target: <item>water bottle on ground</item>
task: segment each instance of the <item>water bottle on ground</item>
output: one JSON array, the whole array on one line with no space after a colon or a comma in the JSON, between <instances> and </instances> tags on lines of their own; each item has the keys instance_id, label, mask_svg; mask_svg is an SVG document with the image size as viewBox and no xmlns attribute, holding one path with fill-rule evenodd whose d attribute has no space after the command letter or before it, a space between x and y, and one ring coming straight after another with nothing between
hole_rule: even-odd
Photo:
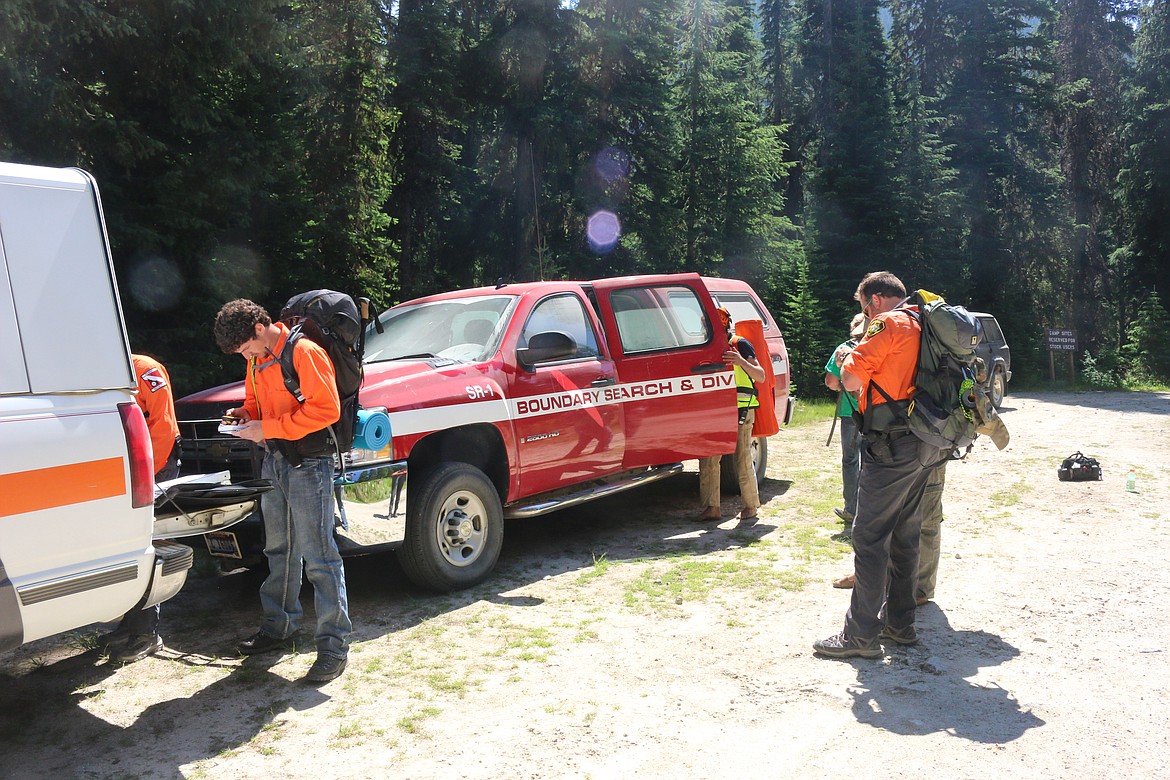
<instances>
[{"instance_id":1,"label":"water bottle on ground","mask_svg":"<svg viewBox=\"0 0 1170 780\"><path fill-rule=\"evenodd\" d=\"M1128 472L1126 479L1126 490L1129 492L1136 492L1136 475L1135 471L1132 467Z\"/></svg>"}]
</instances>

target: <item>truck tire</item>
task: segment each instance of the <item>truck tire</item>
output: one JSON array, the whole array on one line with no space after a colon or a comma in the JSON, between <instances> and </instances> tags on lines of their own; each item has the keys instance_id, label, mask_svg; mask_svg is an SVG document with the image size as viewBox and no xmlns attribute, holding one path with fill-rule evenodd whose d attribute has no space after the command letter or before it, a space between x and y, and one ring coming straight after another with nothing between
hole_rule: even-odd
<instances>
[{"instance_id":1,"label":"truck tire","mask_svg":"<svg viewBox=\"0 0 1170 780\"><path fill-rule=\"evenodd\" d=\"M436 591L445 592L469 587L485 579L498 560L503 538L503 514L500 498L490 480L478 469L466 463L450 462L441 464L423 475L417 484L412 484L409 488L405 539L397 554L405 573L416 584Z\"/></svg>"},{"instance_id":2,"label":"truck tire","mask_svg":"<svg viewBox=\"0 0 1170 780\"><path fill-rule=\"evenodd\" d=\"M733 495L739 495L739 481L734 454L723 455L721 460L720 477L721 491L726 494ZM756 476L757 484L761 483L765 477L768 449L768 442L766 437L756 437L751 440L752 461Z\"/></svg>"},{"instance_id":3,"label":"truck tire","mask_svg":"<svg viewBox=\"0 0 1170 780\"><path fill-rule=\"evenodd\" d=\"M993 406L998 410L1001 406L1006 392L1006 382L1004 370L998 366L993 372L989 386L988 397Z\"/></svg>"}]
</instances>

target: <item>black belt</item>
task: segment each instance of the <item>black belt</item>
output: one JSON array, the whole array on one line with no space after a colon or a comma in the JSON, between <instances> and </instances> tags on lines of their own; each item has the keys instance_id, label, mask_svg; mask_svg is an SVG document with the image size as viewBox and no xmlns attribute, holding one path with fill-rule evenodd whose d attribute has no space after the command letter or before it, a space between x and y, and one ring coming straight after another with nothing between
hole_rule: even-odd
<instances>
[{"instance_id":1,"label":"black belt","mask_svg":"<svg viewBox=\"0 0 1170 780\"><path fill-rule=\"evenodd\" d=\"M873 431L872 433L892 440L900 438L911 433L911 432L908 426L891 426L891 427L878 431Z\"/></svg>"}]
</instances>

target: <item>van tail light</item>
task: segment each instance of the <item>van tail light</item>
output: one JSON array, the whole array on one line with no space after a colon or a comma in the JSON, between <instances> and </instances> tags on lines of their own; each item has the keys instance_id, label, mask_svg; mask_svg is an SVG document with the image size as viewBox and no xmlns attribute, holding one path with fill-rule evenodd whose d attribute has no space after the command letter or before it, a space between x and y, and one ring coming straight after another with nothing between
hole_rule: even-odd
<instances>
[{"instance_id":1,"label":"van tail light","mask_svg":"<svg viewBox=\"0 0 1170 780\"><path fill-rule=\"evenodd\" d=\"M118 404L118 406L129 452L132 507L137 508L153 505L154 497L154 468L151 441L144 415L136 402Z\"/></svg>"}]
</instances>

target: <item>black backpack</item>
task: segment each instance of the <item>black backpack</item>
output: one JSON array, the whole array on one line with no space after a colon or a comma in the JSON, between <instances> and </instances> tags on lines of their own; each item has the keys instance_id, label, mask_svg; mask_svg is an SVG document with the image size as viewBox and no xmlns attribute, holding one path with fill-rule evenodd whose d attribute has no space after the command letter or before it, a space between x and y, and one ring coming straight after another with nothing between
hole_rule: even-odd
<instances>
[{"instance_id":1,"label":"black backpack","mask_svg":"<svg viewBox=\"0 0 1170 780\"><path fill-rule=\"evenodd\" d=\"M963 307L947 304L942 297L924 290L917 290L905 301L918 306L917 314L907 309L906 313L917 318L921 325L920 349L915 376L915 392L908 402L893 402L881 387L871 382L910 429L920 440L943 451L947 457L962 457L971 448L980 421L976 413L976 394L981 391L975 380L976 368L975 348L982 327L980 322Z\"/></svg>"},{"instance_id":2,"label":"black backpack","mask_svg":"<svg viewBox=\"0 0 1170 780\"><path fill-rule=\"evenodd\" d=\"M337 389L341 405L341 416L338 422L326 429L309 435L295 443L296 452L302 456L318 456L335 450L344 470L343 453L352 448L359 404L358 395L363 379L362 357L364 322L352 297L336 291L321 289L298 294L289 299L280 313L280 320L290 327L290 334L280 357L284 385L301 404L305 401L293 362L294 345L299 339L306 338L321 346L327 353L334 368Z\"/></svg>"},{"instance_id":3,"label":"black backpack","mask_svg":"<svg viewBox=\"0 0 1170 780\"><path fill-rule=\"evenodd\" d=\"M1079 450L1062 461L1058 471L1058 480L1063 481L1081 481L1102 480L1102 471L1098 460L1083 455Z\"/></svg>"}]
</instances>

